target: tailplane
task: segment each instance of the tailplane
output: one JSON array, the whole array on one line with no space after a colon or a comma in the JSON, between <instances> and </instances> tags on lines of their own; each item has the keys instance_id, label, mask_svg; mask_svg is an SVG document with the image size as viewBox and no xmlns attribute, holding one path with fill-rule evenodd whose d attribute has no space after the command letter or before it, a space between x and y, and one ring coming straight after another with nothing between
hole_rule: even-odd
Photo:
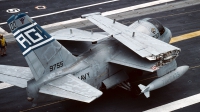
<instances>
[{"instance_id":1,"label":"tailplane","mask_svg":"<svg viewBox=\"0 0 200 112\"><path fill-rule=\"evenodd\" d=\"M67 67L71 65L76 61L76 57L75 57L66 49L58 42L33 20L27 15L23 13L19 13L21 14L11 16L7 21L8 24L14 36L17 41L22 52L32 72L35 79L36 80L37 80L44 75L57 70L65 66L67 66Z\"/></svg>"},{"instance_id":2,"label":"tailplane","mask_svg":"<svg viewBox=\"0 0 200 112\"><path fill-rule=\"evenodd\" d=\"M141 84L138 85L138 86L140 89L142 94L143 92L147 99L148 98L150 97L150 93L148 89L149 89L148 85L147 87Z\"/></svg>"}]
</instances>

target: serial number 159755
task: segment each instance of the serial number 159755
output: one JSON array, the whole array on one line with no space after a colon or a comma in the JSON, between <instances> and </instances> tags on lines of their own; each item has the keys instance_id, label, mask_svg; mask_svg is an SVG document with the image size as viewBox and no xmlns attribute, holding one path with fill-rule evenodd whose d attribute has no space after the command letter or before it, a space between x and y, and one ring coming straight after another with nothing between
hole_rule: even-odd
<instances>
[{"instance_id":1,"label":"serial number 159755","mask_svg":"<svg viewBox=\"0 0 200 112\"><path fill-rule=\"evenodd\" d=\"M62 61L60 62L59 62L49 67L50 68L50 72L55 70L56 69L63 67L63 61Z\"/></svg>"}]
</instances>

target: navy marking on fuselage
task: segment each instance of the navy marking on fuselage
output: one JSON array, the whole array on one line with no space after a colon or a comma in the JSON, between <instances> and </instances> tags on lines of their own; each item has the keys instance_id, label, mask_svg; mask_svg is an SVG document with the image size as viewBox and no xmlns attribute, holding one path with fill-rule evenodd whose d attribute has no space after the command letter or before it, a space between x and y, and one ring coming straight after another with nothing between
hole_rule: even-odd
<instances>
[{"instance_id":1,"label":"navy marking on fuselage","mask_svg":"<svg viewBox=\"0 0 200 112\"><path fill-rule=\"evenodd\" d=\"M87 74L86 72L83 76L82 74L80 77L77 77L82 80L87 80L85 79L90 78L90 76L89 72Z\"/></svg>"}]
</instances>

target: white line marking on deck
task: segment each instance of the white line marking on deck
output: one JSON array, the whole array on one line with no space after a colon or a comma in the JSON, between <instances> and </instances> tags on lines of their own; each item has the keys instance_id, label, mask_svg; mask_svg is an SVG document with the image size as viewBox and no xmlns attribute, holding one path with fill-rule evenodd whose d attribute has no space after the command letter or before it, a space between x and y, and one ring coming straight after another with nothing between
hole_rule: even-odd
<instances>
[{"instance_id":1,"label":"white line marking on deck","mask_svg":"<svg viewBox=\"0 0 200 112\"><path fill-rule=\"evenodd\" d=\"M105 12L101 15L106 16L115 14L129 11L142 8L148 7L160 4L174 1L176 0L158 0L156 1L150 2L137 5L123 8L110 11Z\"/></svg>"},{"instance_id":2,"label":"white line marking on deck","mask_svg":"<svg viewBox=\"0 0 200 112\"><path fill-rule=\"evenodd\" d=\"M126 12L132 10L143 8L148 7L155 5L156 5L169 2L176 1L174 0L158 0L156 1L150 2L137 5L123 8L110 11L103 12L102 15L104 16L113 15L119 13ZM64 21L55 23L42 26L43 28L47 28L55 26L58 26L64 24L76 23L77 22L85 21L86 19L79 18L75 18L75 19Z\"/></svg>"},{"instance_id":3,"label":"white line marking on deck","mask_svg":"<svg viewBox=\"0 0 200 112\"><path fill-rule=\"evenodd\" d=\"M190 96L186 98L181 99L167 104L157 107L144 111L145 112L168 112L172 111L185 107L195 104L200 102L200 94L195 94L197 95Z\"/></svg>"},{"instance_id":4,"label":"white line marking on deck","mask_svg":"<svg viewBox=\"0 0 200 112\"><path fill-rule=\"evenodd\" d=\"M7 34L9 32L7 32L3 29L0 27L0 34Z\"/></svg>"},{"instance_id":5,"label":"white line marking on deck","mask_svg":"<svg viewBox=\"0 0 200 112\"><path fill-rule=\"evenodd\" d=\"M176 0L158 0L156 1L150 2L137 5L123 8L110 11L103 12L102 15L105 16L111 15L124 12L137 9L143 8L151 6L160 4L174 1ZM65 12L67 12L79 9L90 7L104 4L118 1L120 0L113 0L111 1L104 2L88 5L84 6L70 9L65 10L52 13L44 14L45 15L34 16L30 18L36 18L40 17L47 16L60 13ZM83 21L86 19L76 18L74 19L61 22L58 22L58 24L74 23L77 22ZM0 23L0 25L6 24L8 22L2 22L4 23Z\"/></svg>"},{"instance_id":6,"label":"white line marking on deck","mask_svg":"<svg viewBox=\"0 0 200 112\"><path fill-rule=\"evenodd\" d=\"M61 13L66 12L72 11L76 10L90 7L100 5L114 2L118 1L120 0L112 0L110 1L102 2L94 4L83 6L75 8L64 10L56 12L46 14L37 16L33 16L32 18L37 18L47 16Z\"/></svg>"},{"instance_id":7,"label":"white line marking on deck","mask_svg":"<svg viewBox=\"0 0 200 112\"><path fill-rule=\"evenodd\" d=\"M33 18L37 18L47 16L53 15L65 12L73 11L76 10L90 7L100 5L114 2L118 1L120 0L109 0L111 1L102 2L94 4L83 6L70 9L59 11L51 13L41 15L30 17ZM2 22L4 23L0 23L0 25L7 24L7 22Z\"/></svg>"}]
</instances>

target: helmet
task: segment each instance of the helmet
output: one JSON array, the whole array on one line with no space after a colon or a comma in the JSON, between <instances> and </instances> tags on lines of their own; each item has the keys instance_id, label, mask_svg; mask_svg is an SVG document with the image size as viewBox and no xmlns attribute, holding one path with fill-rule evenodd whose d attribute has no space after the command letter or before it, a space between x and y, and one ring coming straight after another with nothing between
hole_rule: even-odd
<instances>
[{"instance_id":1,"label":"helmet","mask_svg":"<svg viewBox=\"0 0 200 112\"><path fill-rule=\"evenodd\" d=\"M0 34L0 37L3 37L3 34Z\"/></svg>"}]
</instances>

